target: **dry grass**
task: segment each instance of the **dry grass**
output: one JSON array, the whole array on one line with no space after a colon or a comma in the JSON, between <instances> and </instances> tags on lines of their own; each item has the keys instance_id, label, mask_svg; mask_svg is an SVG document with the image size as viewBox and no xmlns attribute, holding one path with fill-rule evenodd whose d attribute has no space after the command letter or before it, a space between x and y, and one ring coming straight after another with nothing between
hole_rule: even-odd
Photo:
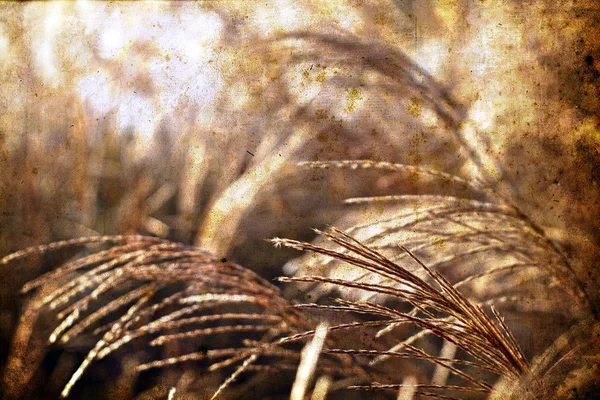
<instances>
[{"instance_id":1,"label":"dry grass","mask_svg":"<svg viewBox=\"0 0 600 400\"><path fill-rule=\"evenodd\" d=\"M250 271L224 260L218 260L203 251L157 238L137 236L92 237L60 242L19 251L1 260L5 266L31 256L77 246L105 245L109 247L67 262L26 285L22 292L33 294L15 337L4 383L10 396L18 397L41 364L47 348L58 344L64 346L83 337L90 346L90 350L63 387L60 395L67 398L91 365L135 343L163 350L154 359L138 358L133 367L138 372L203 361L206 371L233 370L212 393L212 399L224 393L242 374L299 368L291 391L293 399L304 399L309 392L316 398L324 398L332 386L357 390L389 390L402 392L411 389L414 395L437 398L451 398L451 393L490 393L493 386L472 371L484 370L517 382L531 375L530 368L515 339L494 307L490 308L493 319L479 306L472 303L438 272L426 266L406 247L399 248L428 275L426 280L339 230L333 228L331 233L317 232L343 248L345 252L287 239L272 239L273 243L334 258L386 279L391 284L371 284L359 281L313 276L279 279L286 282L319 282L392 297L413 306L409 313L365 300L351 301L336 299L336 305L298 304L293 308L281 297L277 288ZM411 344L416 338L408 338L397 345L404 351L369 348L338 348L335 333L377 330L376 338L402 324L413 324L419 328L419 335L431 333L461 349L466 357L444 357L431 355ZM368 372L376 363L366 364L348 356L357 357L426 360L463 379L463 385L414 383L381 383L376 379L403 380L402 375L384 375L376 369ZM368 320L311 328L312 320L299 311L314 309L370 316ZM44 341L38 322L50 316L50 333ZM192 388L171 386L167 394L170 398ZM292 344L313 337L302 352ZM190 344L199 342L209 347L197 353ZM335 335L326 342L327 331ZM353 382L339 386L351 377Z\"/></svg>"},{"instance_id":2,"label":"dry grass","mask_svg":"<svg viewBox=\"0 0 600 400\"><path fill-rule=\"evenodd\" d=\"M130 371L119 385L133 387L144 373L153 391L170 398L183 396L234 397L263 384L263 390L290 393L293 399L326 398L342 390L391 392L404 396L440 398L480 398L491 393L498 377L515 385L530 381L529 392L543 386L541 377L556 365L536 361L534 373L530 361L496 307L509 305L519 313L547 313L547 301L519 308L526 296L535 300L534 286L545 276L553 282L551 298L561 292L575 301L571 308L586 315L587 297L563 253L520 211L483 184L423 167L365 160L301 163L309 168L368 169L449 183L481 200L436 194L353 198L346 201L348 206L393 203L395 212L384 211L382 218L355 223L348 229L363 240L333 227L330 232L314 231L322 238L339 247L331 250L322 244L286 239L272 239L273 244L317 254L307 262L297 259L296 276L278 279L300 285L301 292L314 294L314 302L291 305L276 287L250 270L199 249L155 237L121 235L80 238L29 248L4 257L0 262L5 269L34 257L79 253L22 287L28 298L14 338L3 382L10 397L23 397L28 385L38 376L49 353L72 346L86 349L79 362L62 355L48 381L55 388L66 374L70 376L60 389L60 397L70 397L89 370L106 359L119 358ZM275 385L267 379L274 370L288 375ZM462 275L453 274L453 283L440 271L456 271L456 262L462 266ZM329 324L316 326L315 311L324 312ZM436 342L433 336L445 343L436 356ZM414 366L399 374L396 364ZM132 392L120 392L118 397L129 398ZM423 363L431 364L435 370L417 366ZM514 287L514 279L521 280L521 287ZM197 374L201 387L192 383ZM301 343L313 338L302 350ZM483 263L477 254L487 255Z\"/></svg>"},{"instance_id":3,"label":"dry grass","mask_svg":"<svg viewBox=\"0 0 600 400\"><path fill-rule=\"evenodd\" d=\"M480 306L474 305L437 272L429 268L404 247L400 247L409 257L427 272L437 289L408 270L390 260L334 227L331 233L318 232L328 239L346 249L349 253L334 251L307 243L284 239L273 239L275 244L313 252L343 261L392 281L391 285L383 285L314 276L280 279L289 282L313 282L326 283L395 297L412 305L413 309L407 313L367 301L348 301L337 298L338 305L301 304L296 307L372 315L384 320L364 322L364 326L391 326L409 323L415 324L424 332L430 332L455 345L473 358L476 362L447 359L429 355L404 341L400 345L406 352L370 350L366 349L325 349L326 353L424 359L448 369L472 385L463 387L443 385L417 385L416 394L436 396L435 390L476 391L488 392L492 390L490 385L463 372L451 365L456 363L489 371L517 380L530 373L528 365L515 340L495 309L490 308L497 322L492 321ZM399 389L403 387L403 383L382 385L376 383L366 386L352 386L353 389ZM357 324L331 326L331 330L356 328Z\"/></svg>"},{"instance_id":4,"label":"dry grass","mask_svg":"<svg viewBox=\"0 0 600 400\"><path fill-rule=\"evenodd\" d=\"M353 176L356 170L378 169L383 174L399 175L409 179L437 182L442 189L435 194L373 196L347 199L347 215L340 223L347 226L346 230L370 248L383 253L392 261L401 261L409 257L407 253L398 252L398 245L409 247L433 269L449 275L453 285L481 303L492 304L507 302L518 308L520 313L562 314L576 319L592 312L593 305L585 288L565 255L543 230L532 221L514 204L503 198L483 182L476 180L468 181L464 178L421 167L364 160L302 163L310 168L348 169ZM359 271L349 271L333 257L304 257L287 264L286 272L301 275L316 271L330 278L370 279L380 283L393 283L392 279L385 276L376 277ZM331 292L323 285L307 287L312 298L319 298ZM572 299L572 304L560 306L565 296ZM366 295L365 299L371 299L374 295Z\"/></svg>"},{"instance_id":5,"label":"dry grass","mask_svg":"<svg viewBox=\"0 0 600 400\"><path fill-rule=\"evenodd\" d=\"M280 297L278 289L252 272L225 260L219 260L201 250L155 238L138 236L86 237L33 248L9 255L0 261L5 267L23 258L73 247L100 244L109 247L67 262L26 285L22 291L31 295L15 336L4 381L9 397L21 396L43 360L47 350L57 345L68 348L70 343L83 340L91 348L64 386L60 395L68 397L91 364L123 351L142 350L134 368L138 373L205 360L206 371L235 370L211 396L216 397L246 371L262 372L274 368L294 367L301 355L293 343L308 336L298 334L310 327L309 322ZM338 357L322 359L318 367L333 377L356 375L360 368L343 368ZM46 320L49 334L39 327L40 320ZM148 352L157 355L148 359ZM200 345L202 351L192 351ZM177 390L185 392L185 387Z\"/></svg>"},{"instance_id":6,"label":"dry grass","mask_svg":"<svg viewBox=\"0 0 600 400\"><path fill-rule=\"evenodd\" d=\"M290 26L282 11L296 12L283 1L273 8L225 2L154 6L69 4L2 4L0 23L3 80L0 140L0 255L34 245L1 260L0 372L7 397L138 398L243 398L265 393L275 398L301 398L372 397L484 397L492 390L498 398L563 394L594 366L597 325L588 321L598 315L597 266L598 196L597 52L595 3L504 2L425 2L374 2L323 13L323 4L296 2L303 16ZM220 23L209 60L187 58L198 39L186 31L208 13ZM98 52L116 24L97 16L121 12L124 45L111 56ZM133 98L155 110L151 130L141 118L125 128L122 106ZM98 75L113 107L109 112L100 106L105 96L81 94L81 83ZM213 100L194 103L187 86L198 80L220 93ZM187 82L151 73L156 70L176 71L185 63L199 66ZM265 237L292 237L279 243L310 250L293 261L294 250L271 251ZM157 14L178 20L174 30L151 26ZM314 241L308 228L332 224L344 229L320 235ZM285 291L268 282L285 262ZM158 41L173 34L183 39L174 44ZM221 75L222 83L208 81L211 71ZM40 247L36 245L73 237L81 238ZM138 233L158 236L86 236ZM560 389L551 384L573 375ZM573 360L580 356L590 362L582 367ZM49 53L47 70L37 64ZM152 34L126 36L138 30ZM325 319L329 329L317 328Z\"/></svg>"}]
</instances>

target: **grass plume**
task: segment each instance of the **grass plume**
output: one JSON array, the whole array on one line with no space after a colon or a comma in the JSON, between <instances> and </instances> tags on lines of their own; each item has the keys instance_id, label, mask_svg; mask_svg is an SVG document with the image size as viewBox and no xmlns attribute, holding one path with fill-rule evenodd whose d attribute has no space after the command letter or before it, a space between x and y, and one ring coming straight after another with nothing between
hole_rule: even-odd
<instances>
[{"instance_id":1,"label":"grass plume","mask_svg":"<svg viewBox=\"0 0 600 400\"><path fill-rule=\"evenodd\" d=\"M44 359L45 352L39 349L49 349L56 345L65 346L83 339L91 348L62 389L61 396L68 397L91 365L120 351L141 345L142 349L158 348L153 359L139 358L135 370L139 373L202 361L207 371L234 370L212 396L217 397L244 372L262 372L272 366L272 358L289 366L295 366L300 357L300 349L295 343L309 336L293 336L310 329L310 323L281 297L277 288L254 273L233 263L218 259L196 248L149 237L133 236L115 236L80 239L27 249L4 258L0 262L5 266L32 255L58 251L75 246L103 245L107 247L67 262L26 285L22 290L31 296L14 341L5 379L19 375L19 380L5 381L11 395L18 397ZM345 371L326 359L309 371L322 368L332 376L344 376L357 371L350 368ZM40 342L39 321L44 319L52 315L48 337Z\"/></svg>"},{"instance_id":2,"label":"grass plume","mask_svg":"<svg viewBox=\"0 0 600 400\"><path fill-rule=\"evenodd\" d=\"M285 239L272 239L274 244L312 252L338 259L375 274L379 274L394 283L389 285L375 285L355 281L314 276L279 278L285 282L316 282L348 287L362 291L390 295L409 303L415 312L407 313L367 301L348 301L336 298L337 305L299 304L298 308L309 308L374 316L381 319L373 322L383 325L413 323L424 331L428 331L455 345L475 360L461 363L470 367L488 370L515 380L530 373L529 365L514 338L495 309L491 308L494 318L489 317L480 306L472 303L440 274L426 266L406 247L400 246L401 250L427 273L432 283L428 283L409 270L394 262L338 229L332 228L330 233L318 231L318 233L348 251L344 253L308 243ZM456 361L427 355L421 350L407 343L402 343L405 352L392 352L357 349L325 349L326 353L377 356L403 357L424 359L448 369L465 380L470 386L426 385L417 386L417 394L427 395L426 390L482 391L489 392L492 387L487 383L475 378L453 366ZM365 386L352 386L356 389L400 389L402 384L383 385L376 383ZM351 329L349 325L331 326L331 329Z\"/></svg>"}]
</instances>

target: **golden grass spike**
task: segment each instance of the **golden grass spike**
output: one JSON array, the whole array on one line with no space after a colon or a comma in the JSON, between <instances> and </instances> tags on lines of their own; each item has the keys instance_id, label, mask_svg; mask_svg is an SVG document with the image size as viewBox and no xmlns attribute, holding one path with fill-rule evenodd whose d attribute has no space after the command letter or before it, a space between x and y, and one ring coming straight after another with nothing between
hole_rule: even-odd
<instances>
[{"instance_id":1,"label":"golden grass spike","mask_svg":"<svg viewBox=\"0 0 600 400\"><path fill-rule=\"evenodd\" d=\"M321 323L316 329L312 341L306 344L301 354L301 358L294 383L291 390L290 400L304 400L306 394L311 381L316 373L317 365L327 334L327 324Z\"/></svg>"},{"instance_id":2,"label":"golden grass spike","mask_svg":"<svg viewBox=\"0 0 600 400\"><path fill-rule=\"evenodd\" d=\"M326 400L329 391L331 387L331 382L332 384L331 378L327 375L323 375L318 378L313 391L311 398L311 400Z\"/></svg>"},{"instance_id":3,"label":"golden grass spike","mask_svg":"<svg viewBox=\"0 0 600 400\"><path fill-rule=\"evenodd\" d=\"M176 391L176 387L171 387L169 390L167 400L174 400L175 398Z\"/></svg>"},{"instance_id":4,"label":"golden grass spike","mask_svg":"<svg viewBox=\"0 0 600 400\"><path fill-rule=\"evenodd\" d=\"M259 355L255 353L249 357L237 368L235 372L226 379L219 387L215 393L211 396L210 400L214 400L229 386L236 380L238 376L242 373L252 364L258 359Z\"/></svg>"}]
</instances>

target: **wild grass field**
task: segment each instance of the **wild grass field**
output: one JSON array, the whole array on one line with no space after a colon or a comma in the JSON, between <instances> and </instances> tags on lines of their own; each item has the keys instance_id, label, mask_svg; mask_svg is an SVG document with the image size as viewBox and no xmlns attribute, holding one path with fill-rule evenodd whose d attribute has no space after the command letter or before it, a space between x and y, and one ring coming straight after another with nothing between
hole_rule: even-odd
<instances>
[{"instance_id":1,"label":"wild grass field","mask_svg":"<svg viewBox=\"0 0 600 400\"><path fill-rule=\"evenodd\" d=\"M308 1L269 1L0 3L0 295L0 372L3 398L289 398L293 399L376 398L593 398L599 392L600 238L600 8L595 1Z\"/></svg>"}]
</instances>

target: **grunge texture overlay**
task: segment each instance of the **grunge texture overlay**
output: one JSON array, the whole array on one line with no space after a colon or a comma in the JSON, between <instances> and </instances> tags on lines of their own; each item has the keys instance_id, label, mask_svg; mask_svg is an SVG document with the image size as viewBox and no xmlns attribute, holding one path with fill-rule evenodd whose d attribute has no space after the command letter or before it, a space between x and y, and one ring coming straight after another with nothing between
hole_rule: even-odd
<instances>
[{"instance_id":1,"label":"grunge texture overlay","mask_svg":"<svg viewBox=\"0 0 600 400\"><path fill-rule=\"evenodd\" d=\"M226 398L305 399L386 398L590 398L598 392L600 333L600 7L596 1L270 0L266 1L0 3L0 258L0 371L3 398Z\"/></svg>"}]
</instances>

